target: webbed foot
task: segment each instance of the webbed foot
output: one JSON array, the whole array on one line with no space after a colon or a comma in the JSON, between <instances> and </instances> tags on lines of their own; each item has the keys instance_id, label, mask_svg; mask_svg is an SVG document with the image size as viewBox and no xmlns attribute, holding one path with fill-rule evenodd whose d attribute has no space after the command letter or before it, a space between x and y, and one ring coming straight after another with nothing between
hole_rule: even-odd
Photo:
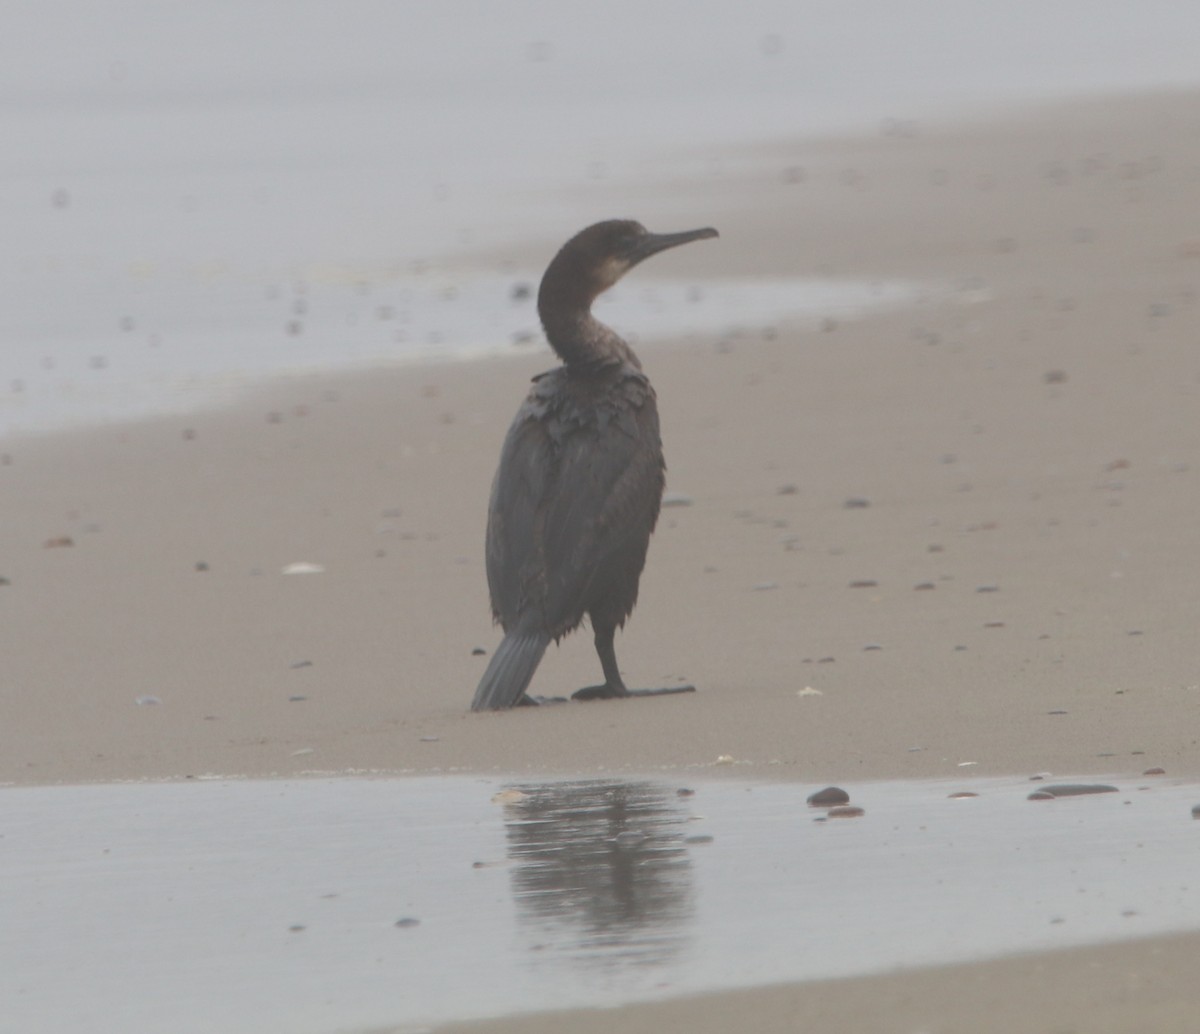
<instances>
[{"instance_id":1,"label":"webbed foot","mask_svg":"<svg viewBox=\"0 0 1200 1034\"><path fill-rule=\"evenodd\" d=\"M678 686L647 689L628 689L623 686L616 686L605 684L585 687L573 693L571 699L583 701L678 694L682 693L695 692L695 686L690 684Z\"/></svg>"}]
</instances>

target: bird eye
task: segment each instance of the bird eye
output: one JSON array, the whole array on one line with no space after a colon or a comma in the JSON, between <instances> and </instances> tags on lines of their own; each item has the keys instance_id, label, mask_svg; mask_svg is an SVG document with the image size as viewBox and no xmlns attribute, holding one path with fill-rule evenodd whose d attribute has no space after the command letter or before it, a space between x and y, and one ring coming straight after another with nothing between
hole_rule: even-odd
<instances>
[{"instance_id":1,"label":"bird eye","mask_svg":"<svg viewBox=\"0 0 1200 1034\"><path fill-rule=\"evenodd\" d=\"M619 248L624 251L631 251L640 241L641 235L635 231L631 230L626 230L621 233L618 243Z\"/></svg>"}]
</instances>

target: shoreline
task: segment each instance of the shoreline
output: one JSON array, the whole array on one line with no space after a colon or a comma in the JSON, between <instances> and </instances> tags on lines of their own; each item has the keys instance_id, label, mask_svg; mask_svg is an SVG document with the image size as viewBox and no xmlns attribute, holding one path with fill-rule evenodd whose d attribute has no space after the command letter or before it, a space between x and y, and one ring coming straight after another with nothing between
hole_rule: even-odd
<instances>
[{"instance_id":1,"label":"shoreline","mask_svg":"<svg viewBox=\"0 0 1200 1034\"><path fill-rule=\"evenodd\" d=\"M722 754L744 763L709 773L817 783L1038 773L1133 776L1159 766L1173 779L1200 780L1194 638L1200 607L1191 572L1200 481L1196 338L1200 218L1191 202L1200 173L1195 97L1191 94L1076 106L943 133L778 148L757 169L690 194L723 234L719 249L680 256L674 271L757 270L770 263L797 273L948 275L962 288L956 298L811 330L773 323L641 355L659 395L669 486L692 504L664 509L650 552L638 606L617 647L629 684L685 678L701 686L696 696L468 714L469 695L498 636L489 621L481 552L487 493L502 436L530 376L553 363L548 354L276 384L224 410L5 444L0 472L0 649L5 657L0 782L19 785L180 778L217 771L248 777L328 770L607 775L711 766ZM719 1031L752 1015L757 1030L794 1030L797 1023L880 1032L902 1019L934 1031L1191 1029L1198 1003L1190 968L1200 935L1191 934L838 982L792 985L570 1014L571 1029ZM595 661L585 632L547 654L532 689L544 693L593 682ZM542 1015L443 1028L447 1031L561 1030L563 1016ZM282 575L296 562L320 564L323 574Z\"/></svg>"}]
</instances>

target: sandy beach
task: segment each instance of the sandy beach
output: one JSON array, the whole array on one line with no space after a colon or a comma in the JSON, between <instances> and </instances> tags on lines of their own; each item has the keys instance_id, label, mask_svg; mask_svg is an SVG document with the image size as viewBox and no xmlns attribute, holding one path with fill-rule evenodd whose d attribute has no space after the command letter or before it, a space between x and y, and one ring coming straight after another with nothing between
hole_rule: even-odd
<instances>
[{"instance_id":1,"label":"sandy beach","mask_svg":"<svg viewBox=\"0 0 1200 1034\"><path fill-rule=\"evenodd\" d=\"M696 683L695 696L469 715L466 706L499 633L490 624L481 551L488 490L501 439L531 375L553 364L550 354L277 382L222 410L0 443L1 782L21 784L372 772L560 774L691 772L804 782L1010 774L1200 777L1194 513L1200 500L1197 331L1200 327L1200 98L1188 93L1065 104L956 127L888 126L877 137L796 142L733 155L714 183L647 183L643 197L613 192L611 212L671 231L655 210L695 194L693 225L716 225L722 238L657 260L660 275L879 277L927 284L921 303L853 320L713 327L709 337L646 344L639 352L659 395L670 491L685 502L663 509L633 618L616 645L629 684ZM742 992L562 1017L489 1022L472 1030L721 1030L750 1014L754 1030L1191 1031L1200 999L1192 975L1200 934L893 976ZM586 631L547 654L532 691L552 696L595 681L598 670ZM533 240L524 255L548 257L559 241ZM320 565L321 573L281 574L295 563Z\"/></svg>"}]
</instances>

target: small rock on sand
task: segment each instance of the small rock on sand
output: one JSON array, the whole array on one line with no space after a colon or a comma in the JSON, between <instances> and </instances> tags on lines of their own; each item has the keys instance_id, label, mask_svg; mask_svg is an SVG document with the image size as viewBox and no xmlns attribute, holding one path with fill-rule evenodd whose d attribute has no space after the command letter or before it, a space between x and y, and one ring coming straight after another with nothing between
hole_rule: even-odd
<instances>
[{"instance_id":1,"label":"small rock on sand","mask_svg":"<svg viewBox=\"0 0 1200 1034\"><path fill-rule=\"evenodd\" d=\"M811 794L807 799L807 804L811 807L830 807L848 804L850 797L846 791L838 787L830 786Z\"/></svg>"},{"instance_id":2,"label":"small rock on sand","mask_svg":"<svg viewBox=\"0 0 1200 1034\"><path fill-rule=\"evenodd\" d=\"M325 569L321 565L309 562L296 562L286 565L281 571L281 573L287 575L310 574L323 573Z\"/></svg>"},{"instance_id":3,"label":"small rock on sand","mask_svg":"<svg viewBox=\"0 0 1200 1034\"><path fill-rule=\"evenodd\" d=\"M1088 795L1118 792L1118 788L1110 785L1102 784L1053 784L1044 787L1029 795L1028 800L1054 799L1062 797Z\"/></svg>"}]
</instances>

